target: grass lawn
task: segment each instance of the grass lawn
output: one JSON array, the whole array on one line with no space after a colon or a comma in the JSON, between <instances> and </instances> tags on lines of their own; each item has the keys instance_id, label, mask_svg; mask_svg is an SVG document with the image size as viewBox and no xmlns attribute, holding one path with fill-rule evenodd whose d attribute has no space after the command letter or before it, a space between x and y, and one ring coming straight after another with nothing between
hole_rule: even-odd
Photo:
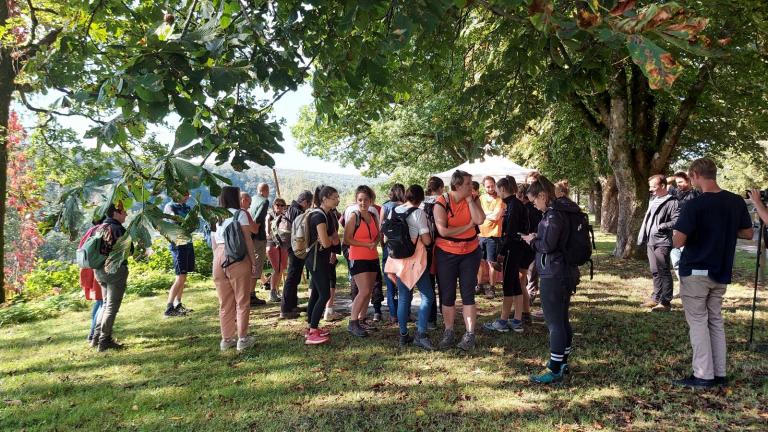
<instances>
[{"instance_id":1,"label":"grass lawn","mask_svg":"<svg viewBox=\"0 0 768 432\"><path fill-rule=\"evenodd\" d=\"M728 366L732 385L726 389L699 392L672 387L669 380L689 374L691 354L686 324L678 299L671 314L652 314L637 307L651 287L646 263L618 261L607 256L613 245L611 237L599 236L595 280L584 279L573 301L572 320L576 334L570 374L562 385L547 388L528 383L528 374L540 371L548 355L546 327L541 323L526 328L524 334L489 335L479 330L474 353L442 352L427 353L413 348L398 348L396 326L385 327L368 339L354 339L345 331L346 321L333 324L331 345L307 348L303 343L304 320L277 321L278 307L272 304L252 310L251 330L260 338L257 346L246 353L220 353L216 295L211 281L195 281L185 294L185 304L195 310L188 318L163 320L164 296L131 299L123 304L115 326L116 339L127 344L127 350L100 354L85 344L90 314L72 311L52 320L0 328L0 430L290 430L407 431L414 430L697 430L768 430L768 355L746 351L752 294L750 286L752 260L746 256L738 258L737 282L729 288L724 306L729 349ZM764 289L757 319L757 339L768 343L768 308ZM500 301L480 299L480 322L497 317ZM431 333L436 344L440 332ZM339 282L347 280L340 271ZM340 293L349 291L341 284Z\"/></svg>"}]
</instances>

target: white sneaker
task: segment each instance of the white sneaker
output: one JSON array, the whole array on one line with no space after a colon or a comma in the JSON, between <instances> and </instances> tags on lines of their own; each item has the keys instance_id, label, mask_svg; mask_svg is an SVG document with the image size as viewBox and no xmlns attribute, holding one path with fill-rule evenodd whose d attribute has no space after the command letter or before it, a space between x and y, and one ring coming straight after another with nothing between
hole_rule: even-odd
<instances>
[{"instance_id":1,"label":"white sneaker","mask_svg":"<svg viewBox=\"0 0 768 432\"><path fill-rule=\"evenodd\" d=\"M244 338L239 338L237 341L237 351L242 351L251 347L255 345L256 341L255 337L249 335Z\"/></svg>"},{"instance_id":2,"label":"white sneaker","mask_svg":"<svg viewBox=\"0 0 768 432\"><path fill-rule=\"evenodd\" d=\"M230 339L222 339L220 342L220 350L223 351L233 348L237 345L237 340L236 338L232 338Z\"/></svg>"}]
</instances>

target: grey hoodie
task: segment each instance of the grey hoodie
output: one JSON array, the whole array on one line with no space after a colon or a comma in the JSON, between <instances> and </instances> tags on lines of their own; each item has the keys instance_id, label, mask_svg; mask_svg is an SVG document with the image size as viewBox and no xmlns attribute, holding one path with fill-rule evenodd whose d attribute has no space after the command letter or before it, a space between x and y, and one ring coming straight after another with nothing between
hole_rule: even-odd
<instances>
[{"instance_id":1,"label":"grey hoodie","mask_svg":"<svg viewBox=\"0 0 768 432\"><path fill-rule=\"evenodd\" d=\"M535 261L540 278L568 277L579 278L579 271L578 267L566 264L563 254L563 249L569 233L568 219L562 212L581 212L579 206L568 198L559 198L553 202L551 206L546 209L537 230L537 238L530 243L536 254Z\"/></svg>"}]
</instances>

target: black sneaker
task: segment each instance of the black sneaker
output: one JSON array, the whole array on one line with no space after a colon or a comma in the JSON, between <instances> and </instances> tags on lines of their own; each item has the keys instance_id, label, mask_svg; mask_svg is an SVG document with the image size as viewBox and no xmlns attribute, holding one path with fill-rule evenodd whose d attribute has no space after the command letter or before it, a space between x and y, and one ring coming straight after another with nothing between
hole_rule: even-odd
<instances>
[{"instance_id":1,"label":"black sneaker","mask_svg":"<svg viewBox=\"0 0 768 432\"><path fill-rule=\"evenodd\" d=\"M193 309L189 309L185 307L182 303L178 303L175 307L176 311L182 314L183 315L185 315L191 312L193 312Z\"/></svg>"},{"instance_id":2,"label":"black sneaker","mask_svg":"<svg viewBox=\"0 0 768 432\"><path fill-rule=\"evenodd\" d=\"M254 295L251 295L250 300L250 306L252 307L257 306L261 306L266 304L266 301L259 298Z\"/></svg>"},{"instance_id":3,"label":"black sneaker","mask_svg":"<svg viewBox=\"0 0 768 432\"><path fill-rule=\"evenodd\" d=\"M368 332L361 327L358 322L354 322L350 321L348 325L348 332L354 336L359 337L366 337L368 336Z\"/></svg>"},{"instance_id":4,"label":"black sneaker","mask_svg":"<svg viewBox=\"0 0 768 432\"><path fill-rule=\"evenodd\" d=\"M122 350L125 346L117 343L110 337L107 339L98 342L98 352L103 352L111 349L116 350Z\"/></svg>"},{"instance_id":5,"label":"black sneaker","mask_svg":"<svg viewBox=\"0 0 768 432\"><path fill-rule=\"evenodd\" d=\"M728 379L727 377L723 377L715 376L714 379L714 385L717 386L728 386Z\"/></svg>"},{"instance_id":6,"label":"black sneaker","mask_svg":"<svg viewBox=\"0 0 768 432\"><path fill-rule=\"evenodd\" d=\"M713 379L710 380L698 378L691 374L689 377L682 379L671 381L675 385L693 388L710 388L715 386L715 380Z\"/></svg>"},{"instance_id":7,"label":"black sneaker","mask_svg":"<svg viewBox=\"0 0 768 432\"><path fill-rule=\"evenodd\" d=\"M408 334L403 335L401 334L399 338L399 343L401 347L406 346L413 342L414 340L415 339Z\"/></svg>"},{"instance_id":8,"label":"black sneaker","mask_svg":"<svg viewBox=\"0 0 768 432\"><path fill-rule=\"evenodd\" d=\"M171 307L168 307L165 311L163 315L164 318L178 317L185 316L175 308Z\"/></svg>"},{"instance_id":9,"label":"black sneaker","mask_svg":"<svg viewBox=\"0 0 768 432\"><path fill-rule=\"evenodd\" d=\"M90 345L93 349L94 348L98 347L99 343L100 336L100 332L94 332L94 334L91 340L90 341Z\"/></svg>"}]
</instances>

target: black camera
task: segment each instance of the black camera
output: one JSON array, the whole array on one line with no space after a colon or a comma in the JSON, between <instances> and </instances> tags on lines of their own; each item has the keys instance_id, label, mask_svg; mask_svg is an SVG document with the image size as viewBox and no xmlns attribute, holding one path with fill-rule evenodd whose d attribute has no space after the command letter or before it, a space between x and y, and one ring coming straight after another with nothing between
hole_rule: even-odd
<instances>
[{"instance_id":1,"label":"black camera","mask_svg":"<svg viewBox=\"0 0 768 432\"><path fill-rule=\"evenodd\" d=\"M768 202L768 189L764 190L759 191L760 196L760 200L765 203L766 202ZM753 199L750 195L751 190L750 192L749 190L745 192L745 198L749 199Z\"/></svg>"}]
</instances>

